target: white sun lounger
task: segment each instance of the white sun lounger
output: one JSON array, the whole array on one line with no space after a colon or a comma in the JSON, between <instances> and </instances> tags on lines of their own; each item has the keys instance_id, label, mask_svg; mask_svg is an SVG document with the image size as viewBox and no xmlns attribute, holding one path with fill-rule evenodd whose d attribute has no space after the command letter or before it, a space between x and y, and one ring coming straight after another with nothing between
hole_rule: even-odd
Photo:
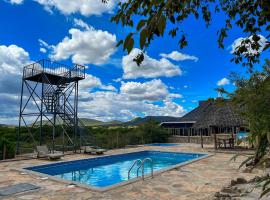
<instances>
[{"instance_id":1,"label":"white sun lounger","mask_svg":"<svg viewBox=\"0 0 270 200\"><path fill-rule=\"evenodd\" d=\"M81 150L83 150L84 153L89 154L98 154L98 155L102 154L108 150L100 148L99 147L87 146L83 146L82 145Z\"/></svg>"}]
</instances>

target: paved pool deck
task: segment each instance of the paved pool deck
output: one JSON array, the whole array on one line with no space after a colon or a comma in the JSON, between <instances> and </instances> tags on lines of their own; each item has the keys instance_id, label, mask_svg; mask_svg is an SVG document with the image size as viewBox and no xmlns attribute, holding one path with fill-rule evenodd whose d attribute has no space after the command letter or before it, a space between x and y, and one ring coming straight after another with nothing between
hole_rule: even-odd
<instances>
[{"instance_id":1,"label":"paved pool deck","mask_svg":"<svg viewBox=\"0 0 270 200\"><path fill-rule=\"evenodd\" d=\"M60 200L84 200L88 199L103 200L187 200L209 200L213 198L214 193L221 190L221 188L229 184L231 180L240 177L250 179L256 176L261 172L245 173L237 168L244 158L240 158L234 162L229 161L233 154L225 153L216 153L211 152L212 156L166 172L157 175L152 179L141 180L131 184L119 187L109 191L103 192L97 192L77 186L71 186L63 182L50 179L45 179L40 176L29 173L25 174L17 170L27 167L43 164L52 163L49 161L35 159L0 163L0 187L11 185L18 183L31 183L42 187L39 190L6 197L3 199L11 200L15 199L24 200L32 199L39 200L51 199ZM181 144L178 146L165 147L151 146L145 146L133 148L121 149L113 150L106 152L106 155L146 150L156 150L182 152L207 152L212 149L212 146L204 146L207 148L201 149L200 145L194 144ZM72 155L67 155L61 160L72 160L95 157L95 155L74 154Z\"/></svg>"}]
</instances>

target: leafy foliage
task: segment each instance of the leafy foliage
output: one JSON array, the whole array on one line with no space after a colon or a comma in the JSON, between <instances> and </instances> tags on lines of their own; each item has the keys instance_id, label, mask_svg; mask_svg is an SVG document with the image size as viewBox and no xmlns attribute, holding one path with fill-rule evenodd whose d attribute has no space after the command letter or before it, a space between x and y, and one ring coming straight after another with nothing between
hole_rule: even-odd
<instances>
[{"instance_id":1,"label":"leafy foliage","mask_svg":"<svg viewBox=\"0 0 270 200\"><path fill-rule=\"evenodd\" d=\"M259 61L260 49L267 50L270 46L269 42L264 46L260 43L259 34L262 32L270 33L270 1L262 0L187 0L183 1L177 0L147 0L143 1L139 0L128 0L119 3L119 8L116 14L110 20L123 26L136 27L136 31L130 32L124 40L121 40L119 44L124 43L124 49L129 53L134 45L134 35L137 34L140 36L140 48L143 50L148 47L155 38L156 37L162 37L166 34L173 38L178 37L179 48L183 48L188 45L186 33L182 24L186 19L192 16L197 20L202 18L204 21L207 28L211 23L213 13L221 12L225 14L226 18L224 22L225 25L218 31L218 39L217 41L220 48L224 48L224 39L228 36L228 32L235 26L239 28L252 37L253 38L243 40L241 47L235 49L234 53L235 57L231 60L237 63L241 62L245 65L251 67ZM134 59L139 66L141 60ZM256 53L251 53L249 47L251 47ZM168 31L165 30L168 25L171 25ZM139 21L135 20L135 17L139 17Z\"/></svg>"},{"instance_id":2,"label":"leafy foliage","mask_svg":"<svg viewBox=\"0 0 270 200\"><path fill-rule=\"evenodd\" d=\"M0 160L4 158L11 158L13 157L15 153L16 139L16 129L13 127L4 127L0 126Z\"/></svg>"},{"instance_id":3,"label":"leafy foliage","mask_svg":"<svg viewBox=\"0 0 270 200\"><path fill-rule=\"evenodd\" d=\"M108 149L116 148L120 148L125 146L128 145L133 145L149 143L153 143L166 142L169 136L167 131L161 128L155 121L150 120L145 123L144 124L137 127L113 127L109 128L103 127L91 128L89 127L90 131L95 135L97 145Z\"/></svg>"},{"instance_id":4,"label":"leafy foliage","mask_svg":"<svg viewBox=\"0 0 270 200\"><path fill-rule=\"evenodd\" d=\"M252 71L248 77L241 77L236 74L232 74L231 78L237 88L233 93L228 93L223 88L219 89L219 91L228 95L232 100L235 104L238 109L238 112L243 116L247 123L251 133L250 137L250 141L255 144L256 150L255 154L249 157L243 161L239 168L243 166L247 165L251 167L251 169L258 166L264 165L269 162L270 144L270 103L270 61L266 60L264 65L261 71ZM270 185L270 177L268 177L263 187L262 197L270 192L269 183ZM232 158L233 160L240 155L236 155L236 156Z\"/></svg>"},{"instance_id":5,"label":"leafy foliage","mask_svg":"<svg viewBox=\"0 0 270 200\"><path fill-rule=\"evenodd\" d=\"M98 127L94 128L92 127L88 127L91 133L95 134L96 142L95 140L96 145L109 149L125 147L127 145L135 145L140 144L162 142L166 142L169 136L168 132L160 127L156 121L149 120L142 125L135 127ZM15 154L16 140L16 127L4 127L0 127L0 160L4 157L2 156L4 144L7 151L6 158L13 158ZM21 129L21 137L25 139L22 145L26 149L34 149L36 144L34 144L32 138L29 139L29 135L26 128ZM43 130L44 132L43 143L49 146L51 145L51 140L52 126L44 126ZM62 144L61 126L56 126L55 144ZM40 140L37 133L34 138L36 141ZM39 128L35 128L38 134L39 129Z\"/></svg>"},{"instance_id":6,"label":"leafy foliage","mask_svg":"<svg viewBox=\"0 0 270 200\"><path fill-rule=\"evenodd\" d=\"M262 71L256 71L251 73L249 77L240 77L236 74L231 75L232 82L234 82L237 88L233 93L227 93L224 89L220 89L219 91L227 94L233 101L236 106L237 104L238 111L246 120L248 125L251 132L251 140L256 144L257 148L256 154L254 158L254 164L259 162L262 157L267 153L269 146L269 142L267 136L270 132L270 104L269 106L270 98L270 61L266 59L266 63L263 67Z\"/></svg>"}]
</instances>

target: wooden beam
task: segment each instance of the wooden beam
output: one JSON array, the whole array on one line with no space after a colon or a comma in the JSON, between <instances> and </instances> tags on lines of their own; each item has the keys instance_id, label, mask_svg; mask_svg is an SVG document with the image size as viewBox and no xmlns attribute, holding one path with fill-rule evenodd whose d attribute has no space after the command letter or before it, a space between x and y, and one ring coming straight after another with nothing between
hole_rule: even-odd
<instances>
[{"instance_id":1,"label":"wooden beam","mask_svg":"<svg viewBox=\"0 0 270 200\"><path fill-rule=\"evenodd\" d=\"M201 148L203 148L203 141L202 130L200 134L201 138Z\"/></svg>"},{"instance_id":2,"label":"wooden beam","mask_svg":"<svg viewBox=\"0 0 270 200\"><path fill-rule=\"evenodd\" d=\"M217 144L216 131L214 134L214 142L215 150L217 150Z\"/></svg>"}]
</instances>

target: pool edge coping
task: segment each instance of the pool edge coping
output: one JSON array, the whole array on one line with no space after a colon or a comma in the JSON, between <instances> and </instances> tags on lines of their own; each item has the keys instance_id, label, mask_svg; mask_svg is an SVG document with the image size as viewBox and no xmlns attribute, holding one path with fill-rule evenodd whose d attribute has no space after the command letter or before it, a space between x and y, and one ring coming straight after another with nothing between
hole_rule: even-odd
<instances>
[{"instance_id":1,"label":"pool edge coping","mask_svg":"<svg viewBox=\"0 0 270 200\"><path fill-rule=\"evenodd\" d=\"M45 178L46 177L54 181L68 185L74 185L75 187L79 187L90 190L96 192L106 192L124 186L137 182L143 178L141 177L134 178L118 183L114 184L110 186L106 186L101 188L99 187L92 186L74 181L67 180L63 179L50 175L30 170L22 168L20 169L11 169L11 170L23 173L27 173L27 175L31 174ZM182 152L164 151L156 150L162 152L174 153L201 154L206 154L198 158L193 159L189 161L186 161L182 163L168 167L165 168L157 171L153 173L153 176L161 174L165 172L173 170L193 163L210 157L216 155L211 153L193 152ZM120 154L105 155L99 157L105 157L115 155L128 154L126 153L118 153ZM148 179L152 178L151 175L152 174L148 174L144 176L144 179ZM155 150L141 150L144 151L155 151ZM70 162L68 161L61 161L57 163L66 162ZM37 165L34 167L45 165L43 164L39 165ZM92 157L94 158L86 158L89 159L98 158L96 157ZM127 152L130 153L137 153L135 152ZM81 160L85 160L83 159L78 159ZM76 161L74 160L69 160L72 161ZM140 152L142 151L137 151Z\"/></svg>"}]
</instances>

